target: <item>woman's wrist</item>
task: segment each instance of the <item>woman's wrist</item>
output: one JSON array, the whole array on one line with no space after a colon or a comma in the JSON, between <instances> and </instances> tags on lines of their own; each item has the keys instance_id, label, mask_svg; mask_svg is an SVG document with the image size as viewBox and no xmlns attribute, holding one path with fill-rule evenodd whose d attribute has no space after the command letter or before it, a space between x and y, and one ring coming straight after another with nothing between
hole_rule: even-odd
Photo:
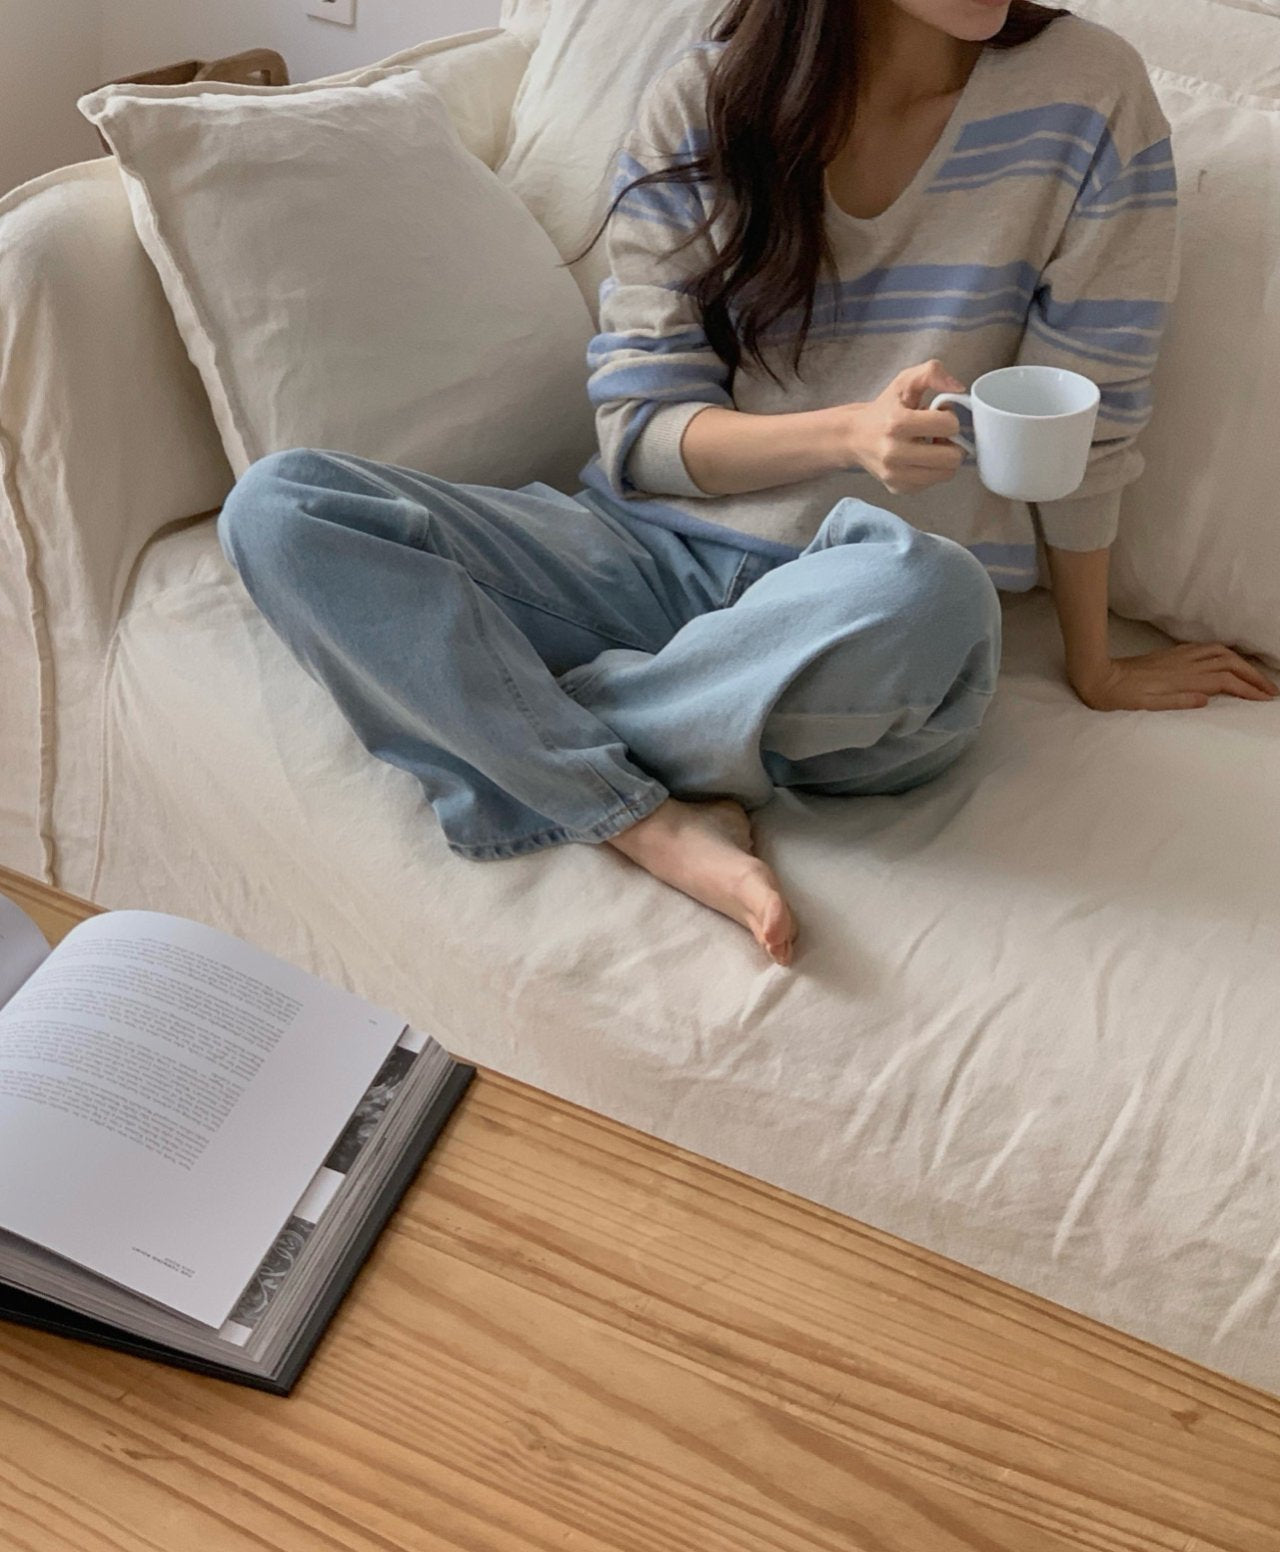
<instances>
[{"instance_id":1,"label":"woman's wrist","mask_svg":"<svg viewBox=\"0 0 1280 1552\"><path fill-rule=\"evenodd\" d=\"M1074 686L1088 683L1109 669L1111 663L1108 605L1109 549L1084 552L1067 551L1046 544L1053 589L1053 595L1062 635L1068 680Z\"/></svg>"},{"instance_id":2,"label":"woman's wrist","mask_svg":"<svg viewBox=\"0 0 1280 1552\"><path fill-rule=\"evenodd\" d=\"M860 434L867 406L860 403L839 405L814 413L819 424L816 429L819 438L818 453L824 464L824 472L833 473L863 467L860 455L861 439Z\"/></svg>"}]
</instances>

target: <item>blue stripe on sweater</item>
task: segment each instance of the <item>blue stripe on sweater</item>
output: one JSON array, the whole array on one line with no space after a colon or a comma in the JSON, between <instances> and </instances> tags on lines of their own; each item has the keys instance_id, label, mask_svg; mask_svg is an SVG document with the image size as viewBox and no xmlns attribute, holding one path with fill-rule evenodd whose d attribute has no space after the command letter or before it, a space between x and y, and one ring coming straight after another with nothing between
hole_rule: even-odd
<instances>
[{"instance_id":1,"label":"blue stripe on sweater","mask_svg":"<svg viewBox=\"0 0 1280 1552\"><path fill-rule=\"evenodd\" d=\"M1096 168L1082 197L1081 206L1113 203L1136 194L1162 194L1176 191L1175 169L1170 138L1166 137L1134 157L1109 178L1102 177Z\"/></svg>"},{"instance_id":2,"label":"blue stripe on sweater","mask_svg":"<svg viewBox=\"0 0 1280 1552\"><path fill-rule=\"evenodd\" d=\"M615 366L605 366L589 380L588 389L589 400L596 407L626 400L653 400L670 403L704 399L710 403L728 405L732 402L725 387L726 369L718 357L706 362L664 361L621 362Z\"/></svg>"},{"instance_id":3,"label":"blue stripe on sweater","mask_svg":"<svg viewBox=\"0 0 1280 1552\"><path fill-rule=\"evenodd\" d=\"M985 150L1014 143L1036 134L1049 133L1076 139L1091 151L1110 138L1105 116L1096 109L1080 103L1060 102L1001 114L966 125L956 145L956 154Z\"/></svg>"},{"instance_id":4,"label":"blue stripe on sweater","mask_svg":"<svg viewBox=\"0 0 1280 1552\"><path fill-rule=\"evenodd\" d=\"M642 352L648 355L662 355L701 351L709 348L707 337L703 329L691 329L666 335L610 333L600 333L594 337L588 349L587 361L590 368L595 371L608 364L611 358L622 353Z\"/></svg>"},{"instance_id":5,"label":"blue stripe on sweater","mask_svg":"<svg viewBox=\"0 0 1280 1552\"><path fill-rule=\"evenodd\" d=\"M977 190L1011 178L1037 178L1054 180L1061 183L1075 193L1079 188L1081 179L1070 170L1058 164L1040 161L1030 161L1018 163L1000 171L965 179L936 180L926 192L930 194L944 194Z\"/></svg>"},{"instance_id":6,"label":"blue stripe on sweater","mask_svg":"<svg viewBox=\"0 0 1280 1552\"><path fill-rule=\"evenodd\" d=\"M963 130L952 153L930 186L929 193L946 193L983 187L1007 178L1048 178L1058 180L1077 192L1088 182L1106 182L1122 168L1103 115L1085 104L1062 102L1003 114L969 124Z\"/></svg>"},{"instance_id":7,"label":"blue stripe on sweater","mask_svg":"<svg viewBox=\"0 0 1280 1552\"><path fill-rule=\"evenodd\" d=\"M611 198L622 197L617 208L629 218L649 222L682 232L689 232L703 221L705 215L696 191L688 185L676 182L647 184L640 187L630 187L636 179L646 176L648 169L624 152L619 159L619 169L613 186Z\"/></svg>"},{"instance_id":8,"label":"blue stripe on sweater","mask_svg":"<svg viewBox=\"0 0 1280 1552\"><path fill-rule=\"evenodd\" d=\"M1157 358L1157 351L1153 349L1139 356L1093 348L1070 336L1057 333L1047 328L1036 313L1032 312L1028 317L1026 325L1027 332L1034 335L1060 353L1085 360L1132 371L1152 368Z\"/></svg>"},{"instance_id":9,"label":"blue stripe on sweater","mask_svg":"<svg viewBox=\"0 0 1280 1552\"><path fill-rule=\"evenodd\" d=\"M1022 325L1039 278L1033 265L1019 261L1004 265L908 265L880 267L850 281L821 283L816 292L811 334L812 340L835 340L860 334L939 330L956 333L1001 323ZM792 337L799 324L798 314L790 313L768 332L772 343Z\"/></svg>"},{"instance_id":10,"label":"blue stripe on sweater","mask_svg":"<svg viewBox=\"0 0 1280 1552\"><path fill-rule=\"evenodd\" d=\"M1083 220L1105 220L1122 213L1154 209L1176 209L1178 204L1176 195L1133 199L1116 206L1076 211L1076 218Z\"/></svg>"},{"instance_id":11,"label":"blue stripe on sweater","mask_svg":"<svg viewBox=\"0 0 1280 1552\"><path fill-rule=\"evenodd\" d=\"M950 291L969 293L1000 290L1010 287L1026 287L1030 293L1038 279L1038 271L1026 261L1014 261L1004 265L994 266L975 263L955 264L910 264L875 268L852 280L822 286L819 294L837 291L843 296L853 297L892 292L931 296Z\"/></svg>"},{"instance_id":12,"label":"blue stripe on sweater","mask_svg":"<svg viewBox=\"0 0 1280 1552\"><path fill-rule=\"evenodd\" d=\"M1049 326L1065 330L1111 329L1160 331L1166 322L1167 307L1162 301L1135 299L1082 299L1070 302L1057 302L1048 286L1040 290L1037 300Z\"/></svg>"},{"instance_id":13,"label":"blue stripe on sweater","mask_svg":"<svg viewBox=\"0 0 1280 1552\"><path fill-rule=\"evenodd\" d=\"M1106 385L1101 388L1103 413L1113 417L1118 414L1147 414L1152 410L1154 395L1150 383L1145 383L1136 388Z\"/></svg>"},{"instance_id":14,"label":"blue stripe on sweater","mask_svg":"<svg viewBox=\"0 0 1280 1552\"><path fill-rule=\"evenodd\" d=\"M1057 165L1078 174L1076 182L1083 182L1093 162L1094 149L1071 137L1040 130L1011 144L990 151L958 153L947 162L939 175L939 181L954 178L968 178L1003 170L1015 164L1026 162Z\"/></svg>"}]
</instances>

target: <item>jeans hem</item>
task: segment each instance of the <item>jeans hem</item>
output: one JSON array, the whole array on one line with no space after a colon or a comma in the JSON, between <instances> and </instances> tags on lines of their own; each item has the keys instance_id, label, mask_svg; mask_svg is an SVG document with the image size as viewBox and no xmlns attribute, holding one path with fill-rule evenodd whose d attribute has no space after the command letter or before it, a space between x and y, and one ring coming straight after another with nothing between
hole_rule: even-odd
<instances>
[{"instance_id":1,"label":"jeans hem","mask_svg":"<svg viewBox=\"0 0 1280 1552\"><path fill-rule=\"evenodd\" d=\"M529 854L554 845L577 843L598 844L606 841L653 813L669 795L665 788L659 787L626 800L620 807L611 810L595 824L585 829L557 826L507 841L472 844L456 843L446 837L450 849L454 854L467 860L500 860Z\"/></svg>"}]
</instances>

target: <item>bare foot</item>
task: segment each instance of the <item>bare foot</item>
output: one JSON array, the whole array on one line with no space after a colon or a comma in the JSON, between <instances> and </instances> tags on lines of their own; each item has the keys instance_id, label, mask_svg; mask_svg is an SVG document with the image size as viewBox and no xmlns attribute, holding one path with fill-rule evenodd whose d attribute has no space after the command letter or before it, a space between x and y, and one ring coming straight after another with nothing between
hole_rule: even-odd
<instances>
[{"instance_id":1,"label":"bare foot","mask_svg":"<svg viewBox=\"0 0 1280 1552\"><path fill-rule=\"evenodd\" d=\"M791 964L796 928L774 872L754 855L750 819L740 804L730 800L690 802L669 798L647 817L610 839L610 844L665 883L747 927L770 956L781 965Z\"/></svg>"}]
</instances>

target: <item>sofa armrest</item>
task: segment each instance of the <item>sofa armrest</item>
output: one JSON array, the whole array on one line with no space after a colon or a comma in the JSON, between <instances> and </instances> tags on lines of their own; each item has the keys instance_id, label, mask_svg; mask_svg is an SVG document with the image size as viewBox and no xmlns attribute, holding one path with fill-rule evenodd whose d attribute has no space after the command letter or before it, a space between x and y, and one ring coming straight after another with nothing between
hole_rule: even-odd
<instances>
[{"instance_id":1,"label":"sofa armrest","mask_svg":"<svg viewBox=\"0 0 1280 1552\"><path fill-rule=\"evenodd\" d=\"M87 794L96 792L98 704L108 647L133 568L147 540L168 523L217 508L233 483L202 385L187 356L155 272L139 243L114 160L107 158L61 168L0 198L0 517L4 554L18 563L0 598L4 671L28 682L21 704L0 705L0 716L37 715L39 775L34 820L42 837L45 873L68 883L85 876L81 864L96 832L97 813ZM0 732L24 749L32 730L4 726Z\"/></svg>"},{"instance_id":2,"label":"sofa armrest","mask_svg":"<svg viewBox=\"0 0 1280 1552\"><path fill-rule=\"evenodd\" d=\"M112 638L140 553L159 530L186 518L217 510L233 482L203 386L187 355L156 273L139 242L115 160L103 158L60 169L0 198L0 580L0 856L73 889L89 886L99 825L101 703ZM413 48L383 63L412 65L438 89L466 147L492 167L503 153L515 95L529 58L529 47L510 31L489 29Z\"/></svg>"}]
</instances>

